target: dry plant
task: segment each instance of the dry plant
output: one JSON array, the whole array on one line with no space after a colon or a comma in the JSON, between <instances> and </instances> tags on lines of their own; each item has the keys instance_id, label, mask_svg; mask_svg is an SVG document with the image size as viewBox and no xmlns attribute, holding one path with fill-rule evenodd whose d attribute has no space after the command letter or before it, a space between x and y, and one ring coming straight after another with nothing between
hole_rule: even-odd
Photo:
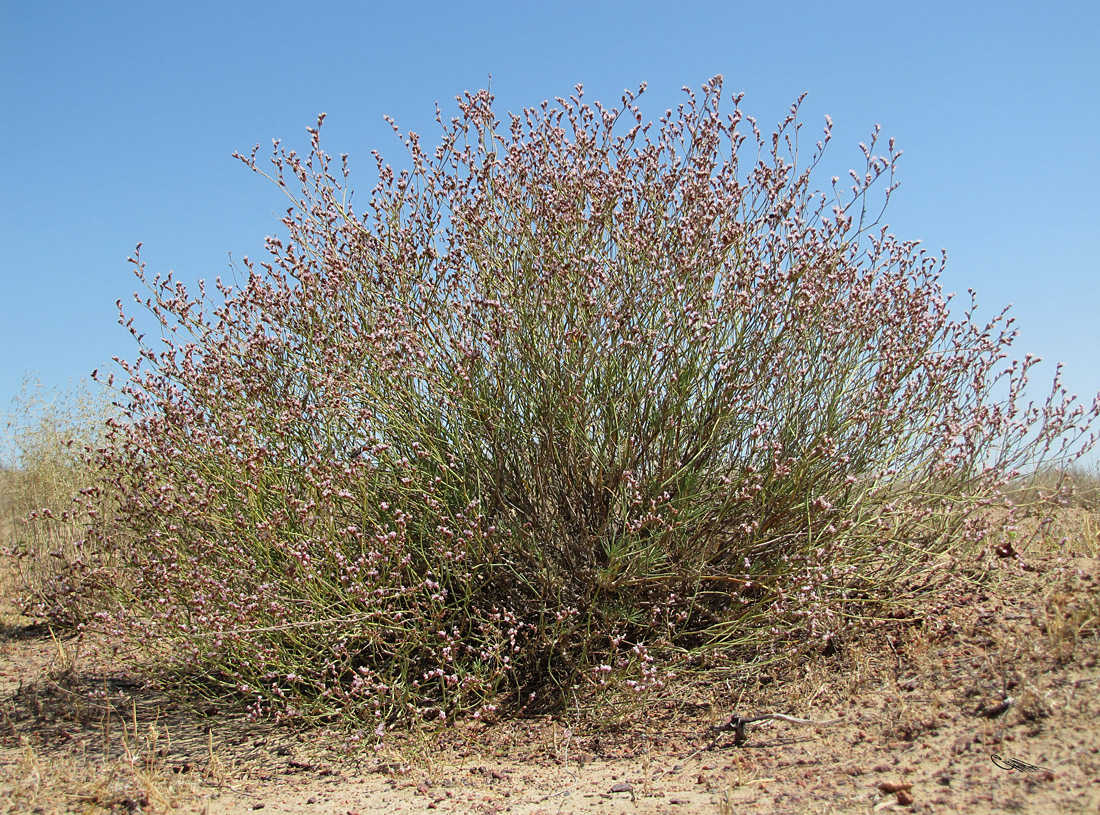
<instances>
[{"instance_id":1,"label":"dry plant","mask_svg":"<svg viewBox=\"0 0 1100 815\"><path fill-rule=\"evenodd\" d=\"M999 554L1027 554L1031 552L1054 551L1069 557L1082 555L1090 557L1100 556L1100 462L1090 466L1082 464L1039 468L1014 480L1006 489L1006 495L1016 510L1012 519L1001 524Z\"/></svg>"},{"instance_id":2,"label":"dry plant","mask_svg":"<svg viewBox=\"0 0 1100 815\"><path fill-rule=\"evenodd\" d=\"M1081 659L1080 651L1082 643L1089 643L1086 647L1091 649L1093 640L1100 634L1100 591L1073 594L1063 591L1051 591L1045 602L1042 629L1047 639L1050 651L1061 664Z\"/></svg>"},{"instance_id":3,"label":"dry plant","mask_svg":"<svg viewBox=\"0 0 1100 815\"><path fill-rule=\"evenodd\" d=\"M27 380L5 421L7 448L13 456L12 466L0 470L0 541L3 553L13 558L15 603L25 613L59 627L72 627L86 621L94 613L101 595L96 591L112 553L88 547L84 532L93 519L113 506L109 501L90 502L86 496L98 477L88 464L88 454L103 445L107 419L114 413L103 389L89 384L70 386L67 390L47 388ZM111 550L120 549L124 535L112 539Z\"/></svg>"},{"instance_id":4,"label":"dry plant","mask_svg":"<svg viewBox=\"0 0 1100 815\"><path fill-rule=\"evenodd\" d=\"M1052 504L1064 507L1077 508L1091 512L1100 512L1100 462L1089 465L1079 463L1072 466L1040 468L1015 480L1006 491L1016 505L1027 507L1041 507Z\"/></svg>"},{"instance_id":5,"label":"dry plant","mask_svg":"<svg viewBox=\"0 0 1100 815\"><path fill-rule=\"evenodd\" d=\"M33 736L20 735L17 759L0 765L0 782L7 792L0 812L76 812L89 814L138 811L160 813L176 811L183 801L194 801L199 793L200 777L181 773L166 762L168 732L152 724L143 729L139 727L136 712L129 723L122 717L114 717L109 713L104 716L100 738L96 744L82 743L80 748L58 752L56 748L45 751Z\"/></svg>"},{"instance_id":6,"label":"dry plant","mask_svg":"<svg viewBox=\"0 0 1100 815\"><path fill-rule=\"evenodd\" d=\"M1018 473L1087 452L1100 402L1079 406L1055 380L1045 401L1031 402L1024 389L1035 358L1009 361L1015 330L1004 312L985 325L952 308L938 281L943 263L880 224L900 153L874 131L849 182L814 188L832 122L806 157L796 105L769 137L737 106L723 114L720 76L653 125L645 123L630 91L615 109L585 103L582 92L497 120L489 91L464 95L431 153L414 132L403 135L411 167L397 173L375 152L379 179L360 213L352 211L347 155L336 161L321 149L319 118L306 156L277 144L267 172L252 154L241 161L279 186L292 202L266 264L244 261L240 284L190 292L170 275L149 277L138 255L132 262L148 293L137 299L161 327L154 345L119 307L139 346L117 391L124 411L89 462L102 477L87 500L121 497L116 511L95 516L87 545L122 554L109 581L114 603L95 620L103 632L141 644L171 684L218 697L232 693L256 716L354 722L381 737L395 724L562 709L575 687L654 690L672 674L750 655L777 658L797 647L825 648L896 600L897 581L926 571L931 554L984 541L994 527L989 512Z\"/></svg>"}]
</instances>

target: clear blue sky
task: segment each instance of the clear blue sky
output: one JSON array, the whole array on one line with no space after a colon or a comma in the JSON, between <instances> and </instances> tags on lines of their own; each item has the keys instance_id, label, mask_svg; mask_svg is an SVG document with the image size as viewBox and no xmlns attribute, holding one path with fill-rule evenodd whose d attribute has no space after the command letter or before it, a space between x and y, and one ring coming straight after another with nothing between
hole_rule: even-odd
<instances>
[{"instance_id":1,"label":"clear blue sky","mask_svg":"<svg viewBox=\"0 0 1100 815\"><path fill-rule=\"evenodd\" d=\"M3 167L0 196L0 413L29 373L51 386L81 379L116 355L133 358L135 346L117 322L116 302L136 289L126 258L140 240L150 271L175 270L184 281L227 275L229 254L262 258L263 236L277 232L285 198L229 155L278 138L300 150L309 147L305 129L326 111L325 145L330 153L350 152L354 185L365 195L374 182L371 148L397 163L405 157L383 114L435 144L434 103L454 114L454 95L492 83L499 114L569 93L581 81L588 99L616 103L623 89L649 82L641 110L654 119L681 98L678 89L723 73L726 92L745 91L744 109L770 128L800 92L809 92L802 116L815 134L828 113L836 125L824 172L842 176L861 161L857 146L876 123L903 148L898 192L886 215L894 233L948 253L947 290L977 289L985 315L1011 302L1022 332L1016 349L1066 364L1066 384L1088 400L1100 389L1100 268L1097 257L1100 217L1100 5L1093 2L681 2L265 2L5 2L0 7L0 102Z\"/></svg>"}]
</instances>

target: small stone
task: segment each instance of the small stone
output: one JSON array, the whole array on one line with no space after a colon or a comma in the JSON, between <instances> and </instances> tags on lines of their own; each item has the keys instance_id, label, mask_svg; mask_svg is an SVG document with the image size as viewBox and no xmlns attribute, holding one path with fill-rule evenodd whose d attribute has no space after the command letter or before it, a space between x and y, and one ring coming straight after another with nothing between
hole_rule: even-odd
<instances>
[{"instance_id":1,"label":"small stone","mask_svg":"<svg viewBox=\"0 0 1100 815\"><path fill-rule=\"evenodd\" d=\"M897 801L902 806L911 806L914 802L914 798L904 790L899 790L896 794Z\"/></svg>"},{"instance_id":2,"label":"small stone","mask_svg":"<svg viewBox=\"0 0 1100 815\"><path fill-rule=\"evenodd\" d=\"M901 791L908 791L913 787L912 783L902 782L885 781L878 784L878 789L883 792L888 793L895 793Z\"/></svg>"}]
</instances>

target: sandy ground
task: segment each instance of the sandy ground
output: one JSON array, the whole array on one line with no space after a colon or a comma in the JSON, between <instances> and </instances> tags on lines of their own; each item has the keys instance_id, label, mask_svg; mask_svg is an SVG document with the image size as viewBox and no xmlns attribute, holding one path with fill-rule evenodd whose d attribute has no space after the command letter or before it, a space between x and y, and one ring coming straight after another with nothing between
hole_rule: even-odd
<instances>
[{"instance_id":1,"label":"sandy ground","mask_svg":"<svg viewBox=\"0 0 1100 815\"><path fill-rule=\"evenodd\" d=\"M58 640L9 612L0 633L0 812L312 813L319 815L385 815L433 810L456 813L862 813L892 811L939 813L1100 813L1100 559L1047 557L960 562L921 616L895 621L804 664L787 664L747 682L730 672L679 686L642 707L609 707L556 720L542 718L456 726L435 734L409 735L379 753L350 744L348 733L291 732L268 724L198 717L145 687L116 661L76 654L77 640ZM839 723L817 726L770 720L748 726L744 745L728 732L709 750L715 725L764 711Z\"/></svg>"}]
</instances>

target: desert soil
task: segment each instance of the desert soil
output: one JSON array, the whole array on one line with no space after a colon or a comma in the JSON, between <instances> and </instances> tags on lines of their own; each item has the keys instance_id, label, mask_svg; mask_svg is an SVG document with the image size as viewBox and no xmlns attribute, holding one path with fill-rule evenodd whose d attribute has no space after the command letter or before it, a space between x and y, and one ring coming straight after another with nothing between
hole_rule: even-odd
<instances>
[{"instance_id":1,"label":"desert soil","mask_svg":"<svg viewBox=\"0 0 1100 815\"><path fill-rule=\"evenodd\" d=\"M684 683L647 702L587 711L569 716L458 725L433 734L409 734L380 752L356 746L348 732L294 732L262 722L198 716L146 686L100 644L53 636L5 607L0 640L0 813L113 812L382 814L437 811L457 813L865 813L890 811L940 813L1100 813L1100 559L1047 556L958 560L942 571L943 583L917 615L884 623L828 653L768 669L742 682L734 671ZM770 721L749 725L745 743L738 747L728 732L709 750L713 726L763 711L838 723L819 726Z\"/></svg>"}]
</instances>

